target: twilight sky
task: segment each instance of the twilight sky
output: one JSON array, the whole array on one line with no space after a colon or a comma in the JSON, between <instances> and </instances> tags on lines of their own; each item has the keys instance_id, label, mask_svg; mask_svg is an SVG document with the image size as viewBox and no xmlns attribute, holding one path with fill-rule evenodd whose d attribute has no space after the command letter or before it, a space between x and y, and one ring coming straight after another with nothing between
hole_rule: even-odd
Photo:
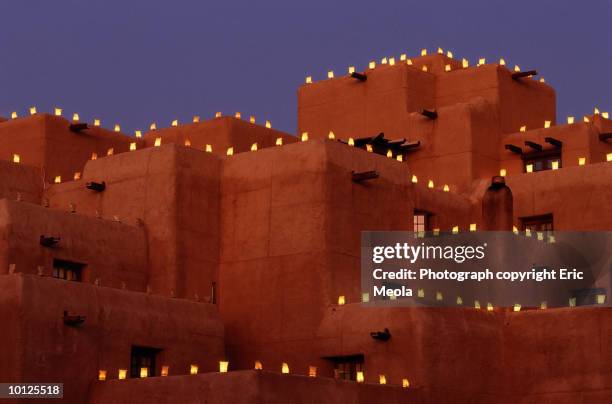
<instances>
[{"instance_id":1,"label":"twilight sky","mask_svg":"<svg viewBox=\"0 0 612 404\"><path fill-rule=\"evenodd\" d=\"M566 0L506 1L488 0L350 1L328 0L293 1L265 0L218 1L193 0L0 0L0 115L7 116L16 109L22 116L32 104L40 111L52 111L55 106L63 107L65 114L79 113L82 120L100 119L106 128L120 122L124 132L147 128L154 120L161 126L169 126L172 120L187 121L195 114L209 119L217 110L229 115L240 110L244 116L254 114L259 122L269 118L273 127L295 133L297 122L296 90L308 74L321 80L329 69L344 73L349 65L364 69L369 60L406 53L415 57L423 46L433 51L439 46L473 62L481 56L492 62L503 56L509 65L519 64L523 69L537 69L557 91L559 116L591 114L594 106L612 113L612 30L609 24L612 17L612 0Z\"/></svg>"}]
</instances>

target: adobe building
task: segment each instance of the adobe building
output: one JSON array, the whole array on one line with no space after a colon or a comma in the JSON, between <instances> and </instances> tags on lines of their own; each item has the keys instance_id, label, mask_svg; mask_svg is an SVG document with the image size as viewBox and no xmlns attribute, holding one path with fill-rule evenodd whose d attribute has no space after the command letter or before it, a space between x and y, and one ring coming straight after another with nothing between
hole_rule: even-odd
<instances>
[{"instance_id":1,"label":"adobe building","mask_svg":"<svg viewBox=\"0 0 612 404\"><path fill-rule=\"evenodd\" d=\"M472 66L442 54L384 60L360 72L315 82L310 78L298 90L298 136L283 133L250 120L224 116L152 130L137 138L93 124L42 113L0 120L0 323L0 382L63 382L65 403L225 402L240 403L270 402L509 403L612 402L612 310L594 306L514 311L510 309L479 310L469 305L453 308L363 307L360 286L360 232L364 230L530 230L538 232L612 230L612 123L604 112L567 121L556 118L555 89L533 77L535 73L491 63ZM511 206L486 196L493 177L512 191ZM372 338L371 333L388 329L392 337L386 341ZM229 373L219 371L228 361Z\"/></svg>"}]
</instances>

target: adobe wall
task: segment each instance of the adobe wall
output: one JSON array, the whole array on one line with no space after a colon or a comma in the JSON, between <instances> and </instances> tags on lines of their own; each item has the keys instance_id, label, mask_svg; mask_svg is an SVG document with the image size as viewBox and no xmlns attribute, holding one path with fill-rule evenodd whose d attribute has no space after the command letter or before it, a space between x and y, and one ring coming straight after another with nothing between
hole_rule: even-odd
<instances>
[{"instance_id":1,"label":"adobe wall","mask_svg":"<svg viewBox=\"0 0 612 404\"><path fill-rule=\"evenodd\" d=\"M519 224L519 218L553 213L553 225L555 230L576 231L609 231L612 227L612 216L604 213L609 211L608 205L612 197L611 179L612 175L612 164L606 163L588 164L584 166L565 167L555 171L551 170L519 175L510 175L506 177L506 182L512 191L514 200L514 211L515 223Z\"/></svg>"},{"instance_id":2,"label":"adobe wall","mask_svg":"<svg viewBox=\"0 0 612 404\"><path fill-rule=\"evenodd\" d=\"M152 293L208 301L211 297L212 283L216 281L219 249L219 177L220 163L217 156L191 148L170 144L97 159L87 163L81 180L51 186L45 194L52 208L65 209L71 203L76 204L78 213L89 216L99 215L110 220L117 216L122 222L142 226L147 242L147 265L148 283ZM85 188L85 183L90 181L106 181L106 190L98 193Z\"/></svg>"},{"instance_id":3,"label":"adobe wall","mask_svg":"<svg viewBox=\"0 0 612 404\"><path fill-rule=\"evenodd\" d=\"M220 311L227 328L230 359L240 368L250 368L255 360L261 360L266 367L279 368L283 360L292 363L299 369L307 369L308 362L320 356L312 343L321 320L330 306L336 303L339 295L345 295L348 303L360 300L359 252L361 230L412 230L414 206L429 208L435 215L436 223L443 229L452 224L468 228L470 203L466 198L411 182L411 175L403 164L393 159L359 150L335 141L315 140L291 145L235 155L223 160L221 190L221 222ZM378 170L380 178L358 184L350 180L352 171Z\"/></svg>"},{"instance_id":4,"label":"adobe wall","mask_svg":"<svg viewBox=\"0 0 612 404\"><path fill-rule=\"evenodd\" d=\"M92 404L113 403L189 403L204 402L212 404L217 403L249 404L262 403L276 404L287 403L367 403L379 401L387 403L413 403L422 402L419 392L405 389L395 386L384 386L369 384L360 384L335 380L283 374L264 371L240 371L236 372L203 374L191 376L137 379L119 381L95 382L88 403Z\"/></svg>"},{"instance_id":5,"label":"adobe wall","mask_svg":"<svg viewBox=\"0 0 612 404\"><path fill-rule=\"evenodd\" d=\"M44 180L40 169L22 164L17 164L10 161L0 160L0 199L4 198L12 200L21 200L25 202L40 203L43 189Z\"/></svg>"},{"instance_id":6,"label":"adobe wall","mask_svg":"<svg viewBox=\"0 0 612 404\"><path fill-rule=\"evenodd\" d=\"M161 145L171 143L184 146L186 141L196 150L206 150L206 145L211 145L212 153L221 156L226 155L227 148L233 147L235 153L250 151L253 143L257 143L259 148L275 146L277 138L282 138L283 144L292 143L297 141L296 137L258 124L254 124L242 119L226 116L195 123L190 123L149 131L144 136L144 147L153 147L157 138L161 138Z\"/></svg>"},{"instance_id":7,"label":"adobe wall","mask_svg":"<svg viewBox=\"0 0 612 404\"><path fill-rule=\"evenodd\" d=\"M188 374L190 364L198 364L201 372L211 372L218 368L218 361L224 358L223 327L218 318L216 307L212 305L125 291L76 282L66 282L51 278L32 275L0 275L1 300L0 317L14 326L5 329L0 351L3 358L14 358L0 363L0 377L3 381L64 382L64 402L84 403L92 383L97 377L99 369L106 369L108 380L117 378L118 369L129 369L131 345L137 345L162 348L160 365L170 365L170 374ZM62 320L64 309L71 315L85 315L85 322L79 327L66 326Z\"/></svg>"},{"instance_id":8,"label":"adobe wall","mask_svg":"<svg viewBox=\"0 0 612 404\"><path fill-rule=\"evenodd\" d=\"M477 98L482 98L496 106L500 125L500 132L488 134L492 136L513 132L523 125L530 127L542 127L545 120L555 121L556 113L555 93L552 87L529 78L513 80L509 68L495 64L462 68L461 62L442 55L427 55L429 56L411 58L412 66L398 60L394 66L382 65L366 70L367 82L360 82L341 73L336 78L302 85L298 90L298 123L299 133L307 131L317 137L325 137L330 129L342 138L371 136L382 131L390 138L407 137L409 128L404 124L408 113L417 111L422 108L431 109L469 102ZM451 71L444 71L447 64L451 66ZM427 66L427 72L422 71L423 66Z\"/></svg>"},{"instance_id":9,"label":"adobe wall","mask_svg":"<svg viewBox=\"0 0 612 404\"><path fill-rule=\"evenodd\" d=\"M56 176L61 176L63 181L70 180L74 177L74 172L80 172L85 164L91 157L93 152L101 156L105 156L111 147L115 153L128 152L130 143L136 141L134 138L91 125L81 133L72 132L69 128L71 122L61 117L41 113L23 118L13 119L0 123L0 159L12 161L13 154L20 154L22 163L42 169L46 182L52 183Z\"/></svg>"},{"instance_id":10,"label":"adobe wall","mask_svg":"<svg viewBox=\"0 0 612 404\"><path fill-rule=\"evenodd\" d=\"M24 202L11 201L4 199L0 201L0 231L2 235L0 242L0 274L8 273L10 264L14 264L16 272L31 274L37 274L39 265L43 267L43 273L48 276L52 275L53 259L61 259L86 264L83 275L83 281L92 283L99 278L102 285L118 288L122 288L123 284L131 289L142 289L146 286L147 268L145 235L142 228L59 211ZM40 245L40 235L60 237L60 241L56 246L49 248Z\"/></svg>"}]
</instances>

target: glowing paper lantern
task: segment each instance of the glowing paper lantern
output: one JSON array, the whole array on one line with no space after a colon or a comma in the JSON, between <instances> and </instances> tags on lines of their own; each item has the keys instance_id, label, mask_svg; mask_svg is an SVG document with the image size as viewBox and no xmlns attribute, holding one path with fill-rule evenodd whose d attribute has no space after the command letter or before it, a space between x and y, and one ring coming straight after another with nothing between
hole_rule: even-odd
<instances>
[{"instance_id":1,"label":"glowing paper lantern","mask_svg":"<svg viewBox=\"0 0 612 404\"><path fill-rule=\"evenodd\" d=\"M308 375L310 377L316 377L317 375L317 367L315 366L309 366L309 370Z\"/></svg>"},{"instance_id":2,"label":"glowing paper lantern","mask_svg":"<svg viewBox=\"0 0 612 404\"><path fill-rule=\"evenodd\" d=\"M364 372L362 371L357 371L356 378L357 383L363 383L364 381Z\"/></svg>"},{"instance_id":3,"label":"glowing paper lantern","mask_svg":"<svg viewBox=\"0 0 612 404\"><path fill-rule=\"evenodd\" d=\"M584 166L586 163L586 158L584 157L579 157L578 162L578 163L580 166Z\"/></svg>"},{"instance_id":4,"label":"glowing paper lantern","mask_svg":"<svg viewBox=\"0 0 612 404\"><path fill-rule=\"evenodd\" d=\"M140 378L146 378L148 377L148 373L149 369L146 367L142 367L140 370Z\"/></svg>"},{"instance_id":5,"label":"glowing paper lantern","mask_svg":"<svg viewBox=\"0 0 612 404\"><path fill-rule=\"evenodd\" d=\"M55 116L61 116L62 114L62 110L63 109L55 107L57 108L54 109Z\"/></svg>"},{"instance_id":6,"label":"glowing paper lantern","mask_svg":"<svg viewBox=\"0 0 612 404\"><path fill-rule=\"evenodd\" d=\"M118 372L118 378L121 379L121 380L126 379L127 371L126 369L119 369Z\"/></svg>"},{"instance_id":7,"label":"glowing paper lantern","mask_svg":"<svg viewBox=\"0 0 612 404\"><path fill-rule=\"evenodd\" d=\"M387 381L386 380L386 376L384 374L380 374L379 377L379 384L384 385L385 385Z\"/></svg>"},{"instance_id":8,"label":"glowing paper lantern","mask_svg":"<svg viewBox=\"0 0 612 404\"><path fill-rule=\"evenodd\" d=\"M120 130L120 126L119 124L115 124L114 129L115 132L120 132L121 128Z\"/></svg>"},{"instance_id":9,"label":"glowing paper lantern","mask_svg":"<svg viewBox=\"0 0 612 404\"><path fill-rule=\"evenodd\" d=\"M567 123L569 124L573 124L575 119L573 116L568 116L567 119Z\"/></svg>"},{"instance_id":10,"label":"glowing paper lantern","mask_svg":"<svg viewBox=\"0 0 612 404\"><path fill-rule=\"evenodd\" d=\"M253 143L251 146L250 150L252 151L256 151L258 150L258 146L257 143Z\"/></svg>"},{"instance_id":11,"label":"glowing paper lantern","mask_svg":"<svg viewBox=\"0 0 612 404\"><path fill-rule=\"evenodd\" d=\"M35 106L33 106L29 108L29 111L31 115L35 115L37 112L37 110Z\"/></svg>"},{"instance_id":12,"label":"glowing paper lantern","mask_svg":"<svg viewBox=\"0 0 612 404\"><path fill-rule=\"evenodd\" d=\"M229 362L227 361L220 361L219 364L219 372L222 373L226 373L228 370Z\"/></svg>"},{"instance_id":13,"label":"glowing paper lantern","mask_svg":"<svg viewBox=\"0 0 612 404\"><path fill-rule=\"evenodd\" d=\"M13 163L20 163L21 161L20 155L18 154L13 154L13 160L12 158Z\"/></svg>"},{"instance_id":14,"label":"glowing paper lantern","mask_svg":"<svg viewBox=\"0 0 612 404\"><path fill-rule=\"evenodd\" d=\"M166 366L162 366L161 371L161 376L164 377L168 376L169 374L169 366L165 365Z\"/></svg>"},{"instance_id":15,"label":"glowing paper lantern","mask_svg":"<svg viewBox=\"0 0 612 404\"><path fill-rule=\"evenodd\" d=\"M345 303L345 297L344 295L340 295L338 298L338 305L344 305Z\"/></svg>"},{"instance_id":16,"label":"glowing paper lantern","mask_svg":"<svg viewBox=\"0 0 612 404\"><path fill-rule=\"evenodd\" d=\"M256 360L254 365L254 369L257 370L262 370L263 368L262 362L258 360Z\"/></svg>"},{"instance_id":17,"label":"glowing paper lantern","mask_svg":"<svg viewBox=\"0 0 612 404\"><path fill-rule=\"evenodd\" d=\"M101 125L101 121L98 119L94 119L94 126L99 126Z\"/></svg>"},{"instance_id":18,"label":"glowing paper lantern","mask_svg":"<svg viewBox=\"0 0 612 404\"><path fill-rule=\"evenodd\" d=\"M99 370L98 375L98 380L103 381L105 381L107 376L107 371L105 370Z\"/></svg>"},{"instance_id":19,"label":"glowing paper lantern","mask_svg":"<svg viewBox=\"0 0 612 404\"><path fill-rule=\"evenodd\" d=\"M154 142L154 146L157 147L161 146L162 142L162 138L161 137L157 137L159 138L156 138Z\"/></svg>"},{"instance_id":20,"label":"glowing paper lantern","mask_svg":"<svg viewBox=\"0 0 612 404\"><path fill-rule=\"evenodd\" d=\"M505 168L501 168L503 169L500 169L499 175L503 177L505 177L507 174L507 170Z\"/></svg>"},{"instance_id":21,"label":"glowing paper lantern","mask_svg":"<svg viewBox=\"0 0 612 404\"><path fill-rule=\"evenodd\" d=\"M190 367L190 374L193 375L197 374L198 372L198 365L196 364L191 364Z\"/></svg>"},{"instance_id":22,"label":"glowing paper lantern","mask_svg":"<svg viewBox=\"0 0 612 404\"><path fill-rule=\"evenodd\" d=\"M333 131L330 131L328 134L328 139L332 140L335 139L335 135Z\"/></svg>"},{"instance_id":23,"label":"glowing paper lantern","mask_svg":"<svg viewBox=\"0 0 612 404\"><path fill-rule=\"evenodd\" d=\"M308 132L303 132L301 136L301 141L303 141L303 142L308 140Z\"/></svg>"},{"instance_id":24,"label":"glowing paper lantern","mask_svg":"<svg viewBox=\"0 0 612 404\"><path fill-rule=\"evenodd\" d=\"M288 374L289 372L289 365L286 363L282 363L281 373L282 372L284 374Z\"/></svg>"},{"instance_id":25,"label":"glowing paper lantern","mask_svg":"<svg viewBox=\"0 0 612 404\"><path fill-rule=\"evenodd\" d=\"M311 76L307 76L305 79L305 83L307 84L311 84L312 82L312 78Z\"/></svg>"},{"instance_id":26,"label":"glowing paper lantern","mask_svg":"<svg viewBox=\"0 0 612 404\"><path fill-rule=\"evenodd\" d=\"M279 138L276 139L276 144L277 146L281 146L283 143L283 139L279 137Z\"/></svg>"},{"instance_id":27,"label":"glowing paper lantern","mask_svg":"<svg viewBox=\"0 0 612 404\"><path fill-rule=\"evenodd\" d=\"M171 122L171 126L175 127L178 126L178 120L176 119Z\"/></svg>"},{"instance_id":28,"label":"glowing paper lantern","mask_svg":"<svg viewBox=\"0 0 612 404\"><path fill-rule=\"evenodd\" d=\"M266 120L265 123L265 127L270 129L271 127L271 122L268 120Z\"/></svg>"},{"instance_id":29,"label":"glowing paper lantern","mask_svg":"<svg viewBox=\"0 0 612 404\"><path fill-rule=\"evenodd\" d=\"M232 156L234 152L233 147L229 147L227 150L226 155L228 156Z\"/></svg>"},{"instance_id":30,"label":"glowing paper lantern","mask_svg":"<svg viewBox=\"0 0 612 404\"><path fill-rule=\"evenodd\" d=\"M330 70L330 71L327 72L327 76L329 80L330 79L334 78L334 72Z\"/></svg>"}]
</instances>

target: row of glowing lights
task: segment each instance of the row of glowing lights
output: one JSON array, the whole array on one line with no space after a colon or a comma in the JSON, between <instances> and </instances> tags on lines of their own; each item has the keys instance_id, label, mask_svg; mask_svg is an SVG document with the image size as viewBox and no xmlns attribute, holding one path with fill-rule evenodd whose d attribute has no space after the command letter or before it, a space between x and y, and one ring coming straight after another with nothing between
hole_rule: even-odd
<instances>
[{"instance_id":1,"label":"row of glowing lights","mask_svg":"<svg viewBox=\"0 0 612 404\"><path fill-rule=\"evenodd\" d=\"M380 65L387 65L392 66L396 65L396 59L393 57L383 57L380 62ZM399 63L404 63L408 65L413 65L413 61L405 54L401 54L399 58ZM486 64L486 58L483 57L478 59L477 67L482 66ZM465 58L462 58L462 68L469 68L469 60ZM368 65L368 69L375 69L377 65L375 60L371 60ZM348 74L350 75L356 71L355 66L348 66ZM327 72L327 78L331 79L335 77L334 71L331 70ZM308 76L304 79L306 84L311 84L313 81L312 76ZM452 71L452 65L446 63L445 68L446 73ZM499 65L505 66L506 62L504 58L500 58L498 62ZM450 50L446 52L446 57L453 59L453 54ZM422 49L420 53L422 57L427 55L427 49ZM520 72L521 70L520 66L514 65L514 72ZM443 55L445 51L441 48L437 48L437 53ZM428 65L423 65L421 69L426 72L428 71ZM542 83L546 82L545 79L542 77L538 80Z\"/></svg>"},{"instance_id":2,"label":"row of glowing lights","mask_svg":"<svg viewBox=\"0 0 612 404\"><path fill-rule=\"evenodd\" d=\"M596 297L597 304L601 305L605 304L606 298L606 294L598 294ZM444 297L442 292L437 291L435 295L435 300L439 302L443 302ZM346 298L343 294L338 297L338 305L342 306L346 304ZM369 293L363 293L361 301L363 303L368 303L370 299ZM425 298L425 289L417 289L417 298ZM515 303L512 308L514 312L520 312L522 307L520 303ZM568 307L576 307L576 298L570 298L568 301ZM479 300L474 300L474 309L482 309L481 304ZM456 300L456 304L460 306L464 304L463 300L461 296L457 296ZM492 303L487 303L486 306L487 311L493 311L495 307ZM540 302L540 309L545 310L548 306L546 301ZM398 298L393 294L388 298L391 300L395 300Z\"/></svg>"},{"instance_id":3,"label":"row of glowing lights","mask_svg":"<svg viewBox=\"0 0 612 404\"><path fill-rule=\"evenodd\" d=\"M17 163L21 163L21 156L18 154L13 154L12 162ZM586 165L586 157L578 157L578 165L582 166ZM162 137L155 138L154 147L160 147L162 143ZM138 148L136 142L130 142L129 151L134 151ZM205 152L212 153L213 149L211 144L206 144L204 148ZM234 155L234 147L229 147L226 152L227 157ZM559 167L559 161L552 161L552 170L557 170ZM280 137L276 139L275 145L279 146L283 146L283 138ZM534 168L532 164L527 164L526 169L527 173L532 173ZM250 151L258 151L258 143L252 143ZM435 185L434 181L430 179L427 184L428 188L433 189ZM308 141L308 133L305 132L301 136L301 141ZM505 177L507 174L507 169L501 168L499 175ZM418 177L413 174L411 178L411 183L418 183ZM612 161L612 153L606 153L606 162ZM449 192L450 188L448 184L443 184L443 192ZM366 145L366 152L374 152L371 144ZM114 148L107 149L107 156L114 155ZM62 179L60 175L54 178L54 183L61 183ZM347 142L349 146L354 146L354 138L349 138ZM74 180L79 180L81 176L81 172L76 172L74 176ZM96 160L98 157L98 153L92 153L91 160ZM335 139L334 133L330 130L328 137L330 139ZM402 162L404 157L398 154L395 160ZM192 145L188 138L184 143L188 148ZM387 158L392 158L393 154L390 149L387 153Z\"/></svg>"},{"instance_id":4,"label":"row of glowing lights","mask_svg":"<svg viewBox=\"0 0 612 404\"><path fill-rule=\"evenodd\" d=\"M534 164L527 164L525 167L525 171L528 173L534 173ZM587 162L586 157L578 157L578 166L585 166ZM560 161L556 160L551 162L551 170L559 170L559 162ZM504 177L507 175L507 171L505 168L501 168L499 174L500 176ZM612 153L606 153L606 162L612 162Z\"/></svg>"},{"instance_id":5,"label":"row of glowing lights","mask_svg":"<svg viewBox=\"0 0 612 404\"><path fill-rule=\"evenodd\" d=\"M219 361L219 373L228 373L229 361ZM308 377L317 377L317 366L309 366L308 371ZM139 377L141 378L145 378L149 377L149 368L145 367L141 367ZM98 380L103 381L107 380L107 370L98 370ZM283 362L281 366L281 374L290 374L290 369L288 363ZM198 374L199 368L198 364L191 364L189 371L192 376ZM118 379L122 380L127 378L127 369L118 369ZM365 379L363 371L357 371L356 376L356 381L359 383L363 383ZM165 377L169 375L169 366L162 366L161 371L161 376ZM379 378L379 384L387 384L386 375L380 373ZM263 366L261 361L255 361L254 370L263 370ZM402 387L407 388L410 386L409 380L405 377L402 381Z\"/></svg>"},{"instance_id":6,"label":"row of glowing lights","mask_svg":"<svg viewBox=\"0 0 612 404\"><path fill-rule=\"evenodd\" d=\"M600 112L600 111L596 106L594 109L594 115L601 115L601 117L605 119L609 119L609 112ZM576 120L574 116L568 116L567 119L567 124L574 124ZM545 120L544 123L544 128L550 128L553 122L549 120ZM519 132L525 132L527 131L527 127L528 126L524 125L519 128ZM587 116L583 116L583 122L588 123L590 122L590 118Z\"/></svg>"},{"instance_id":7,"label":"row of glowing lights","mask_svg":"<svg viewBox=\"0 0 612 404\"><path fill-rule=\"evenodd\" d=\"M56 108L54 110L54 115L61 117L63 112L62 108ZM30 115L37 115L37 108L33 106L29 108ZM200 123L200 116L195 115L192 119L192 123ZM265 127L271 130L272 126L271 121L265 119ZM97 127L101 126L101 119L94 119L93 125ZM74 113L72 119L75 122L79 122L80 118L78 113ZM118 124L114 124L114 132L120 132L122 127ZM135 135L138 139L142 137L142 130L135 130ZM171 127L177 127L180 121L176 119L171 122ZM11 114L11 119L18 119L18 113L14 110ZM154 121L149 128L152 132L157 129L157 125ZM249 118L249 123L255 124L256 122L255 116L251 115ZM234 117L238 119L242 119L242 115L241 112L235 112ZM222 112L216 112L214 118L220 118L223 116Z\"/></svg>"}]
</instances>

